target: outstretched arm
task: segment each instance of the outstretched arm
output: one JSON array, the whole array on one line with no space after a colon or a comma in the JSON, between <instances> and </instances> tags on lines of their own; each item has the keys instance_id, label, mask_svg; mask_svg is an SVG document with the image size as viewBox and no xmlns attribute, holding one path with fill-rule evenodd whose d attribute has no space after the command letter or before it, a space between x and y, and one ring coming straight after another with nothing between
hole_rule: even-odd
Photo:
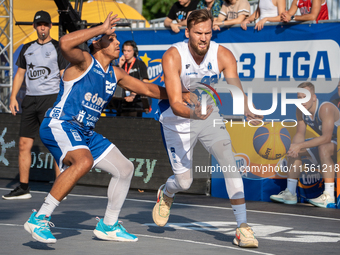
<instances>
[{"instance_id":1,"label":"outstretched arm","mask_svg":"<svg viewBox=\"0 0 340 255\"><path fill-rule=\"evenodd\" d=\"M165 89L157 85L151 83L145 82L144 82L129 75L122 69L114 66L114 70L117 78L118 84L120 86L126 90L132 91L136 93L137 94L159 99L168 99L167 94Z\"/></svg>"}]
</instances>

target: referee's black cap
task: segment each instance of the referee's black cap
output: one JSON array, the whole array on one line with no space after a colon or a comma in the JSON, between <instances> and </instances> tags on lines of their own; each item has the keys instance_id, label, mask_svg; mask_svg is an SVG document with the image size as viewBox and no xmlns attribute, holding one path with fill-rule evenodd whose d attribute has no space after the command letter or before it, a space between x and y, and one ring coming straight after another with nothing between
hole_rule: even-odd
<instances>
[{"instance_id":1,"label":"referee's black cap","mask_svg":"<svg viewBox=\"0 0 340 255\"><path fill-rule=\"evenodd\" d=\"M49 13L42 10L40 11L39 11L35 14L34 18L33 23L36 24L40 22L44 22L49 24L53 23L51 21L51 17Z\"/></svg>"}]
</instances>

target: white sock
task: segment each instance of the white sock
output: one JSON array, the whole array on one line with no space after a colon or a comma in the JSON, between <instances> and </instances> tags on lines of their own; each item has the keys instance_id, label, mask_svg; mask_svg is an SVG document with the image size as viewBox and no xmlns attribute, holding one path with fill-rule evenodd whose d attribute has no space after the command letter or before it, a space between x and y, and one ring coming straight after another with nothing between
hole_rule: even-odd
<instances>
[{"instance_id":1,"label":"white sock","mask_svg":"<svg viewBox=\"0 0 340 255\"><path fill-rule=\"evenodd\" d=\"M51 216L56 207L61 203L57 200L49 193L46 198L43 204L38 212L37 211L36 217L42 215Z\"/></svg>"},{"instance_id":2,"label":"white sock","mask_svg":"<svg viewBox=\"0 0 340 255\"><path fill-rule=\"evenodd\" d=\"M113 225L117 222L120 211L121 210L112 210L108 208L107 207L104 218L103 220L104 224L109 225Z\"/></svg>"},{"instance_id":3,"label":"white sock","mask_svg":"<svg viewBox=\"0 0 340 255\"><path fill-rule=\"evenodd\" d=\"M171 193L167 191L166 186L165 186L163 190L163 193L168 197L172 198L176 195L173 193Z\"/></svg>"},{"instance_id":4,"label":"white sock","mask_svg":"<svg viewBox=\"0 0 340 255\"><path fill-rule=\"evenodd\" d=\"M332 183L324 183L325 187L325 191L327 191L333 199L334 197L334 186L335 186L334 182Z\"/></svg>"},{"instance_id":5,"label":"white sock","mask_svg":"<svg viewBox=\"0 0 340 255\"><path fill-rule=\"evenodd\" d=\"M247 223L246 206L246 204L242 204L238 205L231 205L233 210L233 212L235 216L237 224L237 225L239 228L242 223Z\"/></svg>"},{"instance_id":6,"label":"white sock","mask_svg":"<svg viewBox=\"0 0 340 255\"><path fill-rule=\"evenodd\" d=\"M291 194L294 195L296 194L296 187L297 189L298 180L296 179L287 178L287 187Z\"/></svg>"}]
</instances>

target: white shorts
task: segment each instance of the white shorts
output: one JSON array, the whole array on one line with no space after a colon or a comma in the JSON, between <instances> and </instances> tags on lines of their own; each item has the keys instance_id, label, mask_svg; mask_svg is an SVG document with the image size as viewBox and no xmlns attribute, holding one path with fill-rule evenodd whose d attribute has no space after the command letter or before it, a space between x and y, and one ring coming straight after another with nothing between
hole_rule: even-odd
<instances>
[{"instance_id":1,"label":"white shorts","mask_svg":"<svg viewBox=\"0 0 340 255\"><path fill-rule=\"evenodd\" d=\"M213 145L217 142L223 140L230 140L229 134L218 112L214 112L205 120L188 120L187 122L175 125L162 122L161 126L164 144L166 148L173 171L176 174L180 174L192 169L192 163L193 151L198 139L210 154Z\"/></svg>"}]
</instances>

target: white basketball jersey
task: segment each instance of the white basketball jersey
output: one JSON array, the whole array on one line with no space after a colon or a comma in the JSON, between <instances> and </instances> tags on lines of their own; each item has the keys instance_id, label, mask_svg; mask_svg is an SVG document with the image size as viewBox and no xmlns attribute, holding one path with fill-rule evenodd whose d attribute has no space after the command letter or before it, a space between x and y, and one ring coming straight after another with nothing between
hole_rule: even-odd
<instances>
[{"instance_id":1,"label":"white basketball jersey","mask_svg":"<svg viewBox=\"0 0 340 255\"><path fill-rule=\"evenodd\" d=\"M205 90L209 90L208 87L197 82L201 82L214 88L214 86L218 81L220 77L219 66L218 68L217 54L219 45L211 40L209 49L204 58L202 62L198 65L193 58L189 50L188 44L188 40L174 44L173 45L178 51L180 55L181 59L181 72L180 76L182 87L182 91L188 91L197 93L201 94ZM160 100L159 105L160 112L159 121L164 124L172 124L174 125L182 123L188 122L188 119L176 116L172 111L168 100ZM215 107L214 111L218 111L218 109L215 105L214 101L208 96L207 104Z\"/></svg>"}]
</instances>

